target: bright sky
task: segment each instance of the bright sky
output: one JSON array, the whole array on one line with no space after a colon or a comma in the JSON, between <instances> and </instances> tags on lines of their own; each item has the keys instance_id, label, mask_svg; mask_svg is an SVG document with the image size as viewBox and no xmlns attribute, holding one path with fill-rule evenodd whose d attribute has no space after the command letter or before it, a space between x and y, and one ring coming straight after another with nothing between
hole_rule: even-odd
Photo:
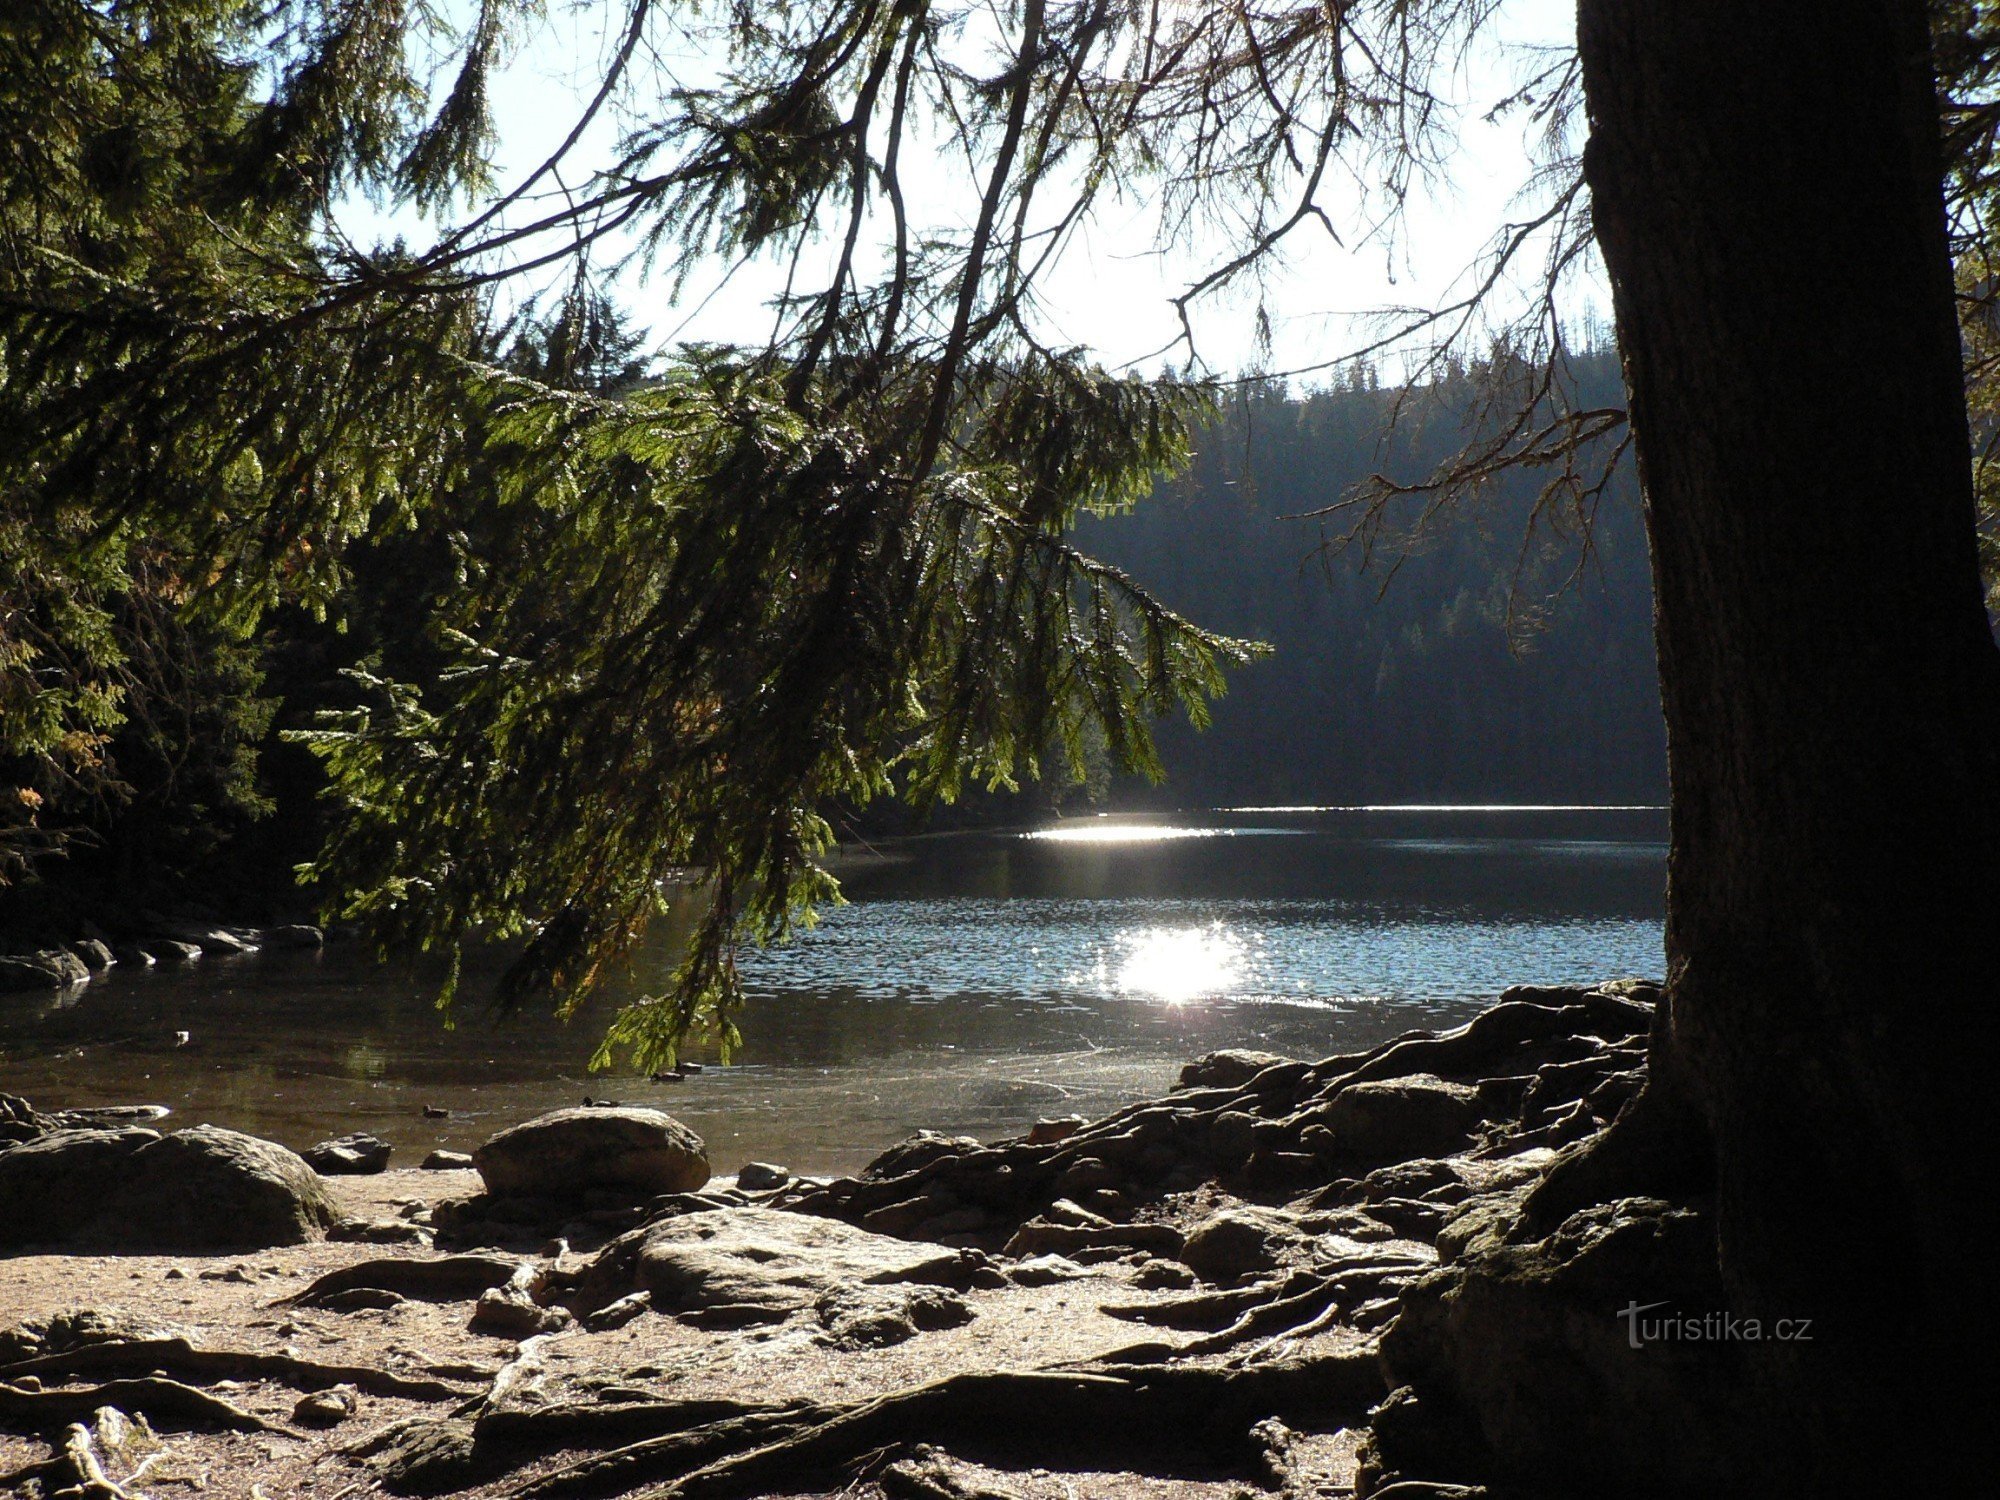
<instances>
[{"instance_id":1,"label":"bright sky","mask_svg":"<svg viewBox=\"0 0 2000 1500\"><path fill-rule=\"evenodd\" d=\"M1531 171L1524 118L1488 122L1482 116L1532 68L1532 48L1569 45L1574 33L1573 0L1508 0L1483 46L1450 81L1459 149L1448 180L1429 183L1393 235L1365 236L1366 225L1339 223L1348 248L1337 247L1322 231L1302 227L1289 242L1286 266L1267 281L1266 302L1273 324L1269 370L1318 366L1367 340L1366 316L1392 306L1431 306L1448 299L1499 228L1531 207L1520 197ZM1051 341L1090 346L1109 364L1152 369L1179 327L1168 299L1222 255L1219 243L1155 247L1143 205L1106 212L1071 248L1044 285L1043 316ZM600 76L620 7L585 0L558 6L521 44L492 89L501 133L499 168L503 187L531 171L565 135ZM665 280L628 269L608 287L657 341L757 342L771 327L765 303L783 285L783 267L756 262L724 280L719 266L674 293ZM1211 370L1227 374L1257 365L1254 291L1205 300L1193 317L1199 351ZM962 166L936 160L906 165L906 193L913 204L929 204L940 222L969 222L974 206ZM435 232L409 212L387 215L358 204L343 219L360 241L399 233L418 246ZM609 147L615 132L607 125L592 131L564 183L574 190ZM1571 304L1579 321L1608 303L1593 272L1575 291ZM669 59L683 78L701 76L704 58ZM560 273L542 272L540 285L561 280Z\"/></svg>"}]
</instances>

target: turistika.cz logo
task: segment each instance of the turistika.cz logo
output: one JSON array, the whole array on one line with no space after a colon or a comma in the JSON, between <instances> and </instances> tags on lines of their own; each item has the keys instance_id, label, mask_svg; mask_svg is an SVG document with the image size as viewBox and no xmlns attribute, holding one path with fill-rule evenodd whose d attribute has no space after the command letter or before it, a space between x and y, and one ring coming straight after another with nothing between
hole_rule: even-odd
<instances>
[{"instance_id":1,"label":"turistika.cz logo","mask_svg":"<svg viewBox=\"0 0 2000 1500\"><path fill-rule=\"evenodd\" d=\"M1627 1323L1628 1346L1636 1350L1648 1343L1692 1343L1780 1341L1810 1341L1812 1318L1784 1318L1766 1324L1763 1319L1714 1310L1700 1315L1654 1311L1670 1305L1665 1301L1646 1304L1631 1303L1616 1315Z\"/></svg>"}]
</instances>

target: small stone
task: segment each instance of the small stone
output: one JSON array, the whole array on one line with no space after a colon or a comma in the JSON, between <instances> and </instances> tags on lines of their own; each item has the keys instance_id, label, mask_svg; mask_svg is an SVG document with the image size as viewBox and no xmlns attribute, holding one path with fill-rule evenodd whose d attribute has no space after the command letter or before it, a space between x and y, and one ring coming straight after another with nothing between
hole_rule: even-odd
<instances>
[{"instance_id":1,"label":"small stone","mask_svg":"<svg viewBox=\"0 0 2000 1500\"><path fill-rule=\"evenodd\" d=\"M1008 1268L1006 1274L1012 1284L1023 1287L1037 1287L1086 1277L1091 1274L1088 1269L1074 1260L1057 1254L1045 1253L1022 1260Z\"/></svg>"},{"instance_id":2,"label":"small stone","mask_svg":"<svg viewBox=\"0 0 2000 1500\"><path fill-rule=\"evenodd\" d=\"M324 945L325 935L320 927L307 924L289 924L267 929L263 934L264 940L273 947L293 949L316 949Z\"/></svg>"},{"instance_id":3,"label":"small stone","mask_svg":"<svg viewBox=\"0 0 2000 1500\"><path fill-rule=\"evenodd\" d=\"M642 1291L627 1295L593 1312L582 1320L585 1329L593 1333L613 1330L625 1326L651 1309L650 1293Z\"/></svg>"},{"instance_id":4,"label":"small stone","mask_svg":"<svg viewBox=\"0 0 2000 1500\"><path fill-rule=\"evenodd\" d=\"M295 1404L292 1414L293 1421L302 1427L320 1428L335 1426L351 1418L358 1409L358 1397L354 1386L344 1384L305 1395Z\"/></svg>"},{"instance_id":5,"label":"small stone","mask_svg":"<svg viewBox=\"0 0 2000 1500\"><path fill-rule=\"evenodd\" d=\"M419 1165L422 1170L464 1170L473 1168L474 1160L470 1154L444 1149L437 1149L426 1155Z\"/></svg>"},{"instance_id":6,"label":"small stone","mask_svg":"<svg viewBox=\"0 0 2000 1500\"><path fill-rule=\"evenodd\" d=\"M559 1308L544 1308L534 1303L522 1292L512 1287L489 1288L479 1297L469 1326L472 1332L507 1338L519 1339L559 1331L574 1321L569 1313Z\"/></svg>"},{"instance_id":7,"label":"small stone","mask_svg":"<svg viewBox=\"0 0 2000 1500\"><path fill-rule=\"evenodd\" d=\"M737 1174L736 1184L739 1190L747 1192L769 1191L782 1187L792 1180L792 1173L785 1167L762 1162L749 1162Z\"/></svg>"},{"instance_id":8,"label":"small stone","mask_svg":"<svg viewBox=\"0 0 2000 1500\"><path fill-rule=\"evenodd\" d=\"M374 1175L386 1170L393 1150L390 1143L362 1131L320 1142L302 1153L303 1159L320 1175Z\"/></svg>"}]
</instances>

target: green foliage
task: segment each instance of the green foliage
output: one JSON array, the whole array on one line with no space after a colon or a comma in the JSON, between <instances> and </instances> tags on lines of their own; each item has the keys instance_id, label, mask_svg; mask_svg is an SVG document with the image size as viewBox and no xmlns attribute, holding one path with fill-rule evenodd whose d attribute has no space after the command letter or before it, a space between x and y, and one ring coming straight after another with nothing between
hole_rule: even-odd
<instances>
[{"instance_id":1,"label":"green foliage","mask_svg":"<svg viewBox=\"0 0 2000 1500\"><path fill-rule=\"evenodd\" d=\"M735 942L777 940L836 891L815 861L831 840L823 809L896 794L921 804L1063 765L1081 778L1090 730L1101 730L1123 769L1159 774L1148 720L1176 706L1195 712L1243 647L1190 626L1064 540L1079 510L1129 504L1136 476L1179 462L1188 397L1068 365L989 373L990 399L966 419L964 464L923 477L897 473L889 456L908 445L893 408L801 413L776 379L711 356L615 400L494 376L467 457L483 529L459 540L465 583L438 618L449 665L426 687L370 678L370 703L311 736L345 802L316 878L355 893L344 909L393 945L456 945L468 932L534 934L508 985L511 998L549 989L573 1005L682 887L699 882L709 904L671 992L621 1014L605 1043L657 1067L697 1025L728 1033ZM1019 425L1027 402L1057 409L1048 424Z\"/></svg>"}]
</instances>

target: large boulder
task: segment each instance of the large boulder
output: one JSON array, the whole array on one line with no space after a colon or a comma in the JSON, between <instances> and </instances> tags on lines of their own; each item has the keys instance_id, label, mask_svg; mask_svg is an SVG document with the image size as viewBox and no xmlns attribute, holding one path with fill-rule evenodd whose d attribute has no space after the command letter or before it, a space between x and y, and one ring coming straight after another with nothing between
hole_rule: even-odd
<instances>
[{"instance_id":1,"label":"large boulder","mask_svg":"<svg viewBox=\"0 0 2000 1500\"><path fill-rule=\"evenodd\" d=\"M665 1194L698 1190L708 1181L711 1171L704 1144L697 1134L665 1112L638 1107L596 1106L558 1110L495 1134L473 1153L474 1164L492 1195L573 1199L593 1190L629 1193L635 1201Z\"/></svg>"},{"instance_id":2,"label":"large boulder","mask_svg":"<svg viewBox=\"0 0 2000 1500\"><path fill-rule=\"evenodd\" d=\"M127 1161L124 1180L101 1201L95 1221L85 1230L91 1240L143 1251L225 1252L320 1241L339 1216L317 1175L298 1155L275 1143L206 1124L181 1130L142 1145Z\"/></svg>"},{"instance_id":3,"label":"large boulder","mask_svg":"<svg viewBox=\"0 0 2000 1500\"><path fill-rule=\"evenodd\" d=\"M54 1129L0 1151L0 1249L69 1244L96 1219L107 1194L121 1186L131 1174L133 1160L143 1148L163 1140L159 1132L142 1128L118 1129Z\"/></svg>"},{"instance_id":4,"label":"large boulder","mask_svg":"<svg viewBox=\"0 0 2000 1500\"><path fill-rule=\"evenodd\" d=\"M705 1322L749 1323L780 1320L825 1298L857 1287L902 1284L948 1285L963 1280L968 1262L958 1251L872 1233L832 1219L761 1208L741 1207L690 1213L632 1231L605 1246L579 1283L578 1306L588 1312L637 1291L649 1292L654 1308Z\"/></svg>"},{"instance_id":5,"label":"large boulder","mask_svg":"<svg viewBox=\"0 0 2000 1500\"><path fill-rule=\"evenodd\" d=\"M1364 1166L1449 1155L1466 1148L1483 1117L1477 1088L1425 1074L1350 1084L1312 1112L1311 1121L1332 1131L1333 1149L1342 1160Z\"/></svg>"},{"instance_id":6,"label":"large boulder","mask_svg":"<svg viewBox=\"0 0 2000 1500\"><path fill-rule=\"evenodd\" d=\"M87 982L91 972L76 955L60 948L22 954L0 955L0 992L25 992L66 988Z\"/></svg>"}]
</instances>

